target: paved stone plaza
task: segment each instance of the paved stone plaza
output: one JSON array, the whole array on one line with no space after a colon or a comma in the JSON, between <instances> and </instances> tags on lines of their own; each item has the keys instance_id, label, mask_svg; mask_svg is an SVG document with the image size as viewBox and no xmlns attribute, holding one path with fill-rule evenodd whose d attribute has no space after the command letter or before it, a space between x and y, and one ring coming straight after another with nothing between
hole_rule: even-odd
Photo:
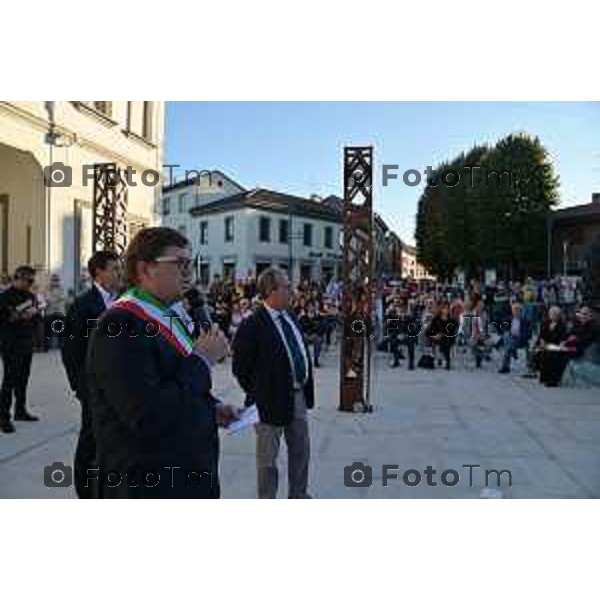
<instances>
[{"instance_id":1,"label":"paved stone plaza","mask_svg":"<svg viewBox=\"0 0 600 600\"><path fill-rule=\"evenodd\" d=\"M511 470L513 487L508 488L508 475L502 475L502 496L508 498L600 498L600 395L597 390L571 390L541 387L535 380L523 379L517 370L509 376L497 375L497 360L476 372L467 361L458 362L456 371L389 369L384 356L377 355L373 379L373 414L350 414L337 412L338 356L332 353L324 355L324 367L316 372L318 406L311 414L312 449L311 492L316 498L479 498L486 495L485 469ZM31 410L43 419L38 423L17 423L17 433L0 436L0 498L74 498L74 488L45 488L43 481L43 467L59 460L71 465L78 426L79 406L68 390L58 353L35 355L29 396ZM253 431L247 431L233 435L221 435L221 491L224 498L255 498ZM213 377L216 394L228 402L241 403L242 395L229 374L228 364L218 367ZM347 488L344 484L344 467L358 460L372 467L372 487ZM398 480L390 480L388 487L382 487L382 464L398 464ZM403 472L414 468L422 473L421 484L413 488L402 483ZM461 479L455 487L442 485L441 472L447 469L457 470ZM429 486L424 471L430 465L436 472L437 487ZM469 486L469 471L464 464L482 465L472 469L473 486ZM490 475L489 486L496 489L496 475ZM281 497L286 494L284 473ZM280 463L285 474L285 452Z\"/></svg>"}]
</instances>

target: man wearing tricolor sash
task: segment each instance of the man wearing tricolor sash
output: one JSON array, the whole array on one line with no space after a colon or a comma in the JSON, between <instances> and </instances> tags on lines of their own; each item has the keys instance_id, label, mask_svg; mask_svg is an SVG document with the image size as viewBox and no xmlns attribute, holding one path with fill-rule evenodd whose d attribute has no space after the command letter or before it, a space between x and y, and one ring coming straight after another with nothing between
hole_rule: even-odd
<instances>
[{"instance_id":1,"label":"man wearing tricolor sash","mask_svg":"<svg viewBox=\"0 0 600 600\"><path fill-rule=\"evenodd\" d=\"M90 474L102 498L214 498L219 496L217 424L227 425L238 416L236 410L217 401L211 395L211 366L229 352L223 334L216 329L202 335L194 342L180 316L169 307L179 300L189 278L191 264L189 242L178 231L158 227L141 230L131 243L125 255L125 274L130 287L101 318L92 338L87 359L93 426L97 441L98 469Z\"/></svg>"}]
</instances>

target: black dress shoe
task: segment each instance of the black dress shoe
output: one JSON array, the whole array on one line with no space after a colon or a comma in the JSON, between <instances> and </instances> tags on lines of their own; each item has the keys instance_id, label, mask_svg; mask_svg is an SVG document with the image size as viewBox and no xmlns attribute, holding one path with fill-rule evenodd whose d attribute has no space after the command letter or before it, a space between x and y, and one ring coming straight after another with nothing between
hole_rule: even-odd
<instances>
[{"instance_id":1,"label":"black dress shoe","mask_svg":"<svg viewBox=\"0 0 600 600\"><path fill-rule=\"evenodd\" d=\"M14 417L15 422L16 421L26 421L30 422L39 421L39 417L38 417L27 412L22 412L24 413L16 413Z\"/></svg>"},{"instance_id":2,"label":"black dress shoe","mask_svg":"<svg viewBox=\"0 0 600 600\"><path fill-rule=\"evenodd\" d=\"M15 428L11 421L7 419L3 419L1 420L0 421L0 430L4 433L13 433L15 432Z\"/></svg>"},{"instance_id":3,"label":"black dress shoe","mask_svg":"<svg viewBox=\"0 0 600 600\"><path fill-rule=\"evenodd\" d=\"M500 374L506 374L510 373L510 369L508 368L502 368L497 372Z\"/></svg>"}]
</instances>

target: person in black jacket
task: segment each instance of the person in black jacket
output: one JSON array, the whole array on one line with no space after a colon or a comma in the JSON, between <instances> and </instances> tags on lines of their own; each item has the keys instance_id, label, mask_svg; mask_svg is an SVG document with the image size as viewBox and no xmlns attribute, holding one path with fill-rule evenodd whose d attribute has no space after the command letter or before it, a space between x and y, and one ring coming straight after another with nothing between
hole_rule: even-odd
<instances>
[{"instance_id":1,"label":"person in black jacket","mask_svg":"<svg viewBox=\"0 0 600 600\"><path fill-rule=\"evenodd\" d=\"M584 353L591 344L597 341L600 335L600 330L596 321L592 310L588 306L583 306L576 311L575 315L573 328L562 345L568 349L570 358L576 359L582 357Z\"/></svg>"},{"instance_id":2,"label":"person in black jacket","mask_svg":"<svg viewBox=\"0 0 600 600\"><path fill-rule=\"evenodd\" d=\"M315 309L315 305L310 301L305 308L297 317L301 330L307 343L313 346L313 365L316 369L320 367L320 360L321 352L325 330L323 316Z\"/></svg>"},{"instance_id":3,"label":"person in black jacket","mask_svg":"<svg viewBox=\"0 0 600 600\"><path fill-rule=\"evenodd\" d=\"M125 259L126 278L131 287L103 315L90 341L87 360L93 429L97 447L99 498L219 498L217 424L227 425L238 417L234 408L223 404L211 397L211 365L225 356L228 350L224 336L215 329L194 342L179 318L169 307L179 300L191 273L190 247L186 238L171 228L155 227L141 230L128 247Z\"/></svg>"},{"instance_id":4,"label":"person in black jacket","mask_svg":"<svg viewBox=\"0 0 600 600\"><path fill-rule=\"evenodd\" d=\"M246 405L256 404L261 421L256 425L257 439L256 453L258 493L259 498L276 498L278 483L277 458L281 435L285 437L288 450L288 498L308 498L308 480L310 444L306 410L314 407L314 383L308 350L299 325L289 310L291 295L290 281L284 271L271 267L262 272L258 280L258 290L264 302L255 312L241 323L233 342L232 371L246 395Z\"/></svg>"},{"instance_id":5,"label":"person in black jacket","mask_svg":"<svg viewBox=\"0 0 600 600\"><path fill-rule=\"evenodd\" d=\"M414 360L415 358L415 349L417 344L418 336L421 331L421 323L412 311L411 313L407 302L400 305L398 327L400 334L400 342L407 346L408 360L408 370L414 370L415 366Z\"/></svg>"},{"instance_id":6,"label":"person in black jacket","mask_svg":"<svg viewBox=\"0 0 600 600\"><path fill-rule=\"evenodd\" d=\"M200 336L203 330L210 330L212 326L212 321L207 309L204 297L197 288L192 287L184 292L183 297L184 306L192 321L193 325L192 337L196 339Z\"/></svg>"},{"instance_id":7,"label":"person in black jacket","mask_svg":"<svg viewBox=\"0 0 600 600\"><path fill-rule=\"evenodd\" d=\"M451 365L451 356L450 358L451 349L455 342L459 329L459 323L450 316L450 311L448 303L444 302L438 306L437 313L433 318L430 324L427 332L434 344L436 344L445 360L445 368L450 371ZM440 362L437 366L441 366Z\"/></svg>"},{"instance_id":8,"label":"person in black jacket","mask_svg":"<svg viewBox=\"0 0 600 600\"><path fill-rule=\"evenodd\" d=\"M62 359L71 389L81 404L81 422L74 460L74 482L76 492L79 498L93 498L93 487L88 484L87 471L95 466L96 447L91 424L87 375L85 363L90 335L95 328L102 313L112 305L121 286L121 269L118 255L111 251L97 251L88 262L88 270L93 284L89 290L78 296L67 312L62 350Z\"/></svg>"},{"instance_id":9,"label":"person in black jacket","mask_svg":"<svg viewBox=\"0 0 600 600\"><path fill-rule=\"evenodd\" d=\"M391 367L396 368L400 366L400 360L404 358L402 351L401 346L405 341L406 332L403 328L400 322L401 306L399 298L395 298L387 310L385 316L384 333L387 339L390 353L393 359Z\"/></svg>"},{"instance_id":10,"label":"person in black jacket","mask_svg":"<svg viewBox=\"0 0 600 600\"><path fill-rule=\"evenodd\" d=\"M13 394L15 398L14 421L37 421L38 417L30 414L26 407L26 395L32 361L35 330L41 318L35 295L31 290L35 282L35 270L29 266L20 266L15 271L13 284L0 295L0 352L2 356L4 372L0 397L0 430L6 433L13 433L15 429L11 419L11 410Z\"/></svg>"}]
</instances>

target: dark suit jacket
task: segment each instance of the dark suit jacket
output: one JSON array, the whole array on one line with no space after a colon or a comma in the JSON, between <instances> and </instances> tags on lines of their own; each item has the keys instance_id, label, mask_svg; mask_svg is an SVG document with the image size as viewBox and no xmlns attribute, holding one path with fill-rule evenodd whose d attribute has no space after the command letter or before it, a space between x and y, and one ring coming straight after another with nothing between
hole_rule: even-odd
<instances>
[{"instance_id":1,"label":"dark suit jacket","mask_svg":"<svg viewBox=\"0 0 600 600\"><path fill-rule=\"evenodd\" d=\"M29 354L33 352L35 329L39 322L38 318L26 320L19 319L14 321L10 321L11 316L16 307L26 302L30 302L32 306L37 306L37 300L33 293L19 290L12 286L0 294L0 355L3 351L8 354Z\"/></svg>"},{"instance_id":2,"label":"dark suit jacket","mask_svg":"<svg viewBox=\"0 0 600 600\"><path fill-rule=\"evenodd\" d=\"M543 342L553 344L560 344L566 337L566 325L562 322L558 322L553 329L550 329L550 321L545 321L541 326L537 343Z\"/></svg>"},{"instance_id":3,"label":"dark suit jacket","mask_svg":"<svg viewBox=\"0 0 600 600\"><path fill-rule=\"evenodd\" d=\"M183 356L160 334L150 338L144 331L146 322L114 306L103 315L91 339L87 358L92 424L97 446L98 465L100 470L99 497L116 497L205 498L218 497L218 435L216 426L214 401L210 397L211 379L209 366L197 355ZM112 470L117 471L122 481L119 486L109 487L115 478L106 476ZM159 473L160 483L155 487L149 486L157 480L154 474L144 486L144 475L148 472Z\"/></svg>"},{"instance_id":4,"label":"dark suit jacket","mask_svg":"<svg viewBox=\"0 0 600 600\"><path fill-rule=\"evenodd\" d=\"M290 424L294 418L294 397L292 369L285 346L276 327L265 307L259 307L255 313L243 321L237 331L233 343L232 371L247 396L246 405L256 403L261 422L281 426ZM304 388L305 399L308 408L314 408L314 387L312 367L308 358L308 378ZM304 343L307 357L310 356ZM296 327L301 331L295 319Z\"/></svg>"},{"instance_id":5,"label":"dark suit jacket","mask_svg":"<svg viewBox=\"0 0 600 600\"><path fill-rule=\"evenodd\" d=\"M85 401L88 396L85 363L89 341L93 331L97 326L99 317L107 309L102 296L94 284L91 289L77 297L67 313L65 331L62 350L62 360L66 371L70 386L80 400Z\"/></svg>"}]
</instances>

